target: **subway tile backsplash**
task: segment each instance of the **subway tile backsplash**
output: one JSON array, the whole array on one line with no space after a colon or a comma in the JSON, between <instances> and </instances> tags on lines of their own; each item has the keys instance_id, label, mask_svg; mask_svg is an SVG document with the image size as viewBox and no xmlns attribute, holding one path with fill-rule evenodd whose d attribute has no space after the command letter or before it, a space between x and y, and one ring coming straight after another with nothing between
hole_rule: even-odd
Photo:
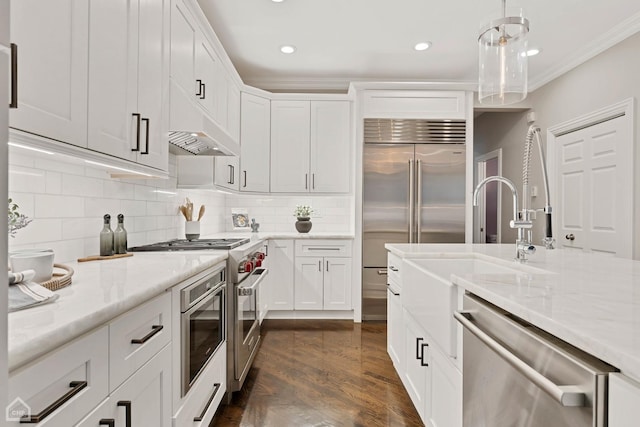
<instances>
[{"instance_id":1,"label":"subway tile backsplash","mask_svg":"<svg viewBox=\"0 0 640 427\"><path fill-rule=\"evenodd\" d=\"M176 158L170 155L169 179L112 179L105 170L60 156L33 153L20 148L9 147L9 195L20 207L19 211L33 220L27 227L18 231L15 238L9 238L9 249L35 248L52 248L56 254L56 262L63 262L99 253L99 233L102 228L102 217L106 212L112 215L112 229L116 226L118 213L124 214L129 246L134 246L184 237L184 220L177 207L188 197L193 201L195 211L203 203L206 207L206 213L201 222L201 234L205 235L234 230L231 220L231 209L236 208L244 209L260 224L260 231L295 232L293 210L297 204L310 204L318 213L312 217L313 231L348 232L353 230L354 202L352 195L264 195L226 194L213 190L191 190L177 189Z\"/></svg>"}]
</instances>

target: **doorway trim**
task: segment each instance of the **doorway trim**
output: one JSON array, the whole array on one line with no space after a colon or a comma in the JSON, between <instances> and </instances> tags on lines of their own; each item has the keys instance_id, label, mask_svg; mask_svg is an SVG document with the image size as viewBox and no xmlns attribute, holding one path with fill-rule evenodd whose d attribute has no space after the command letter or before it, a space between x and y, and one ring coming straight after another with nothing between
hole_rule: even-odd
<instances>
[{"instance_id":1,"label":"doorway trim","mask_svg":"<svg viewBox=\"0 0 640 427\"><path fill-rule=\"evenodd\" d=\"M631 173L631 179L629 183L630 191L630 201L631 211L635 210L634 197L635 189L633 180L634 144L635 135L634 130L634 97L622 101L550 127L547 130L547 140L546 147L549 182L552 206L560 206L557 194L557 161L556 154L558 137L619 117L624 117L626 132L628 136L624 149L628 151L628 155L624 157L626 161L624 165L619 165ZM616 256L633 259L634 216L632 212L628 217L629 223L621 226L629 230L627 233L623 233L619 242L620 252L616 251ZM558 231L559 225L558 215L553 215L553 229Z\"/></svg>"},{"instance_id":2,"label":"doorway trim","mask_svg":"<svg viewBox=\"0 0 640 427\"><path fill-rule=\"evenodd\" d=\"M480 190L478 208L476 211L476 220L474 230L474 242L479 243L486 243L486 207L485 202L486 186ZM475 158L476 170L476 185L486 178L486 162L493 159L497 159L498 163L498 175L502 177L502 147ZM502 191L497 191L497 213L496 217L497 225L497 242L501 243L501 231Z\"/></svg>"}]
</instances>

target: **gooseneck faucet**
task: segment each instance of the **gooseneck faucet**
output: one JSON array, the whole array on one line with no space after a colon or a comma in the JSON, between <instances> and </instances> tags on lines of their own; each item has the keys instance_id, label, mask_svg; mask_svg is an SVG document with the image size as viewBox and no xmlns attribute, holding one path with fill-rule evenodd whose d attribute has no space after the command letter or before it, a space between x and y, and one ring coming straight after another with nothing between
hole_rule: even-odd
<instances>
[{"instance_id":1,"label":"gooseneck faucet","mask_svg":"<svg viewBox=\"0 0 640 427\"><path fill-rule=\"evenodd\" d=\"M473 206L478 206L478 196L480 191L487 183L495 181L505 184L512 191L513 203L513 218L510 222L510 227L516 229L518 233L516 243L516 260L522 262L526 261L526 255L535 253L535 247L531 244L530 239L525 238L525 230L528 230L532 228L532 222L527 218L521 219L519 213L518 207L519 201L517 190L513 182L508 179L501 176L490 176L481 181L474 190L473 197Z\"/></svg>"},{"instance_id":2,"label":"gooseneck faucet","mask_svg":"<svg viewBox=\"0 0 640 427\"><path fill-rule=\"evenodd\" d=\"M530 120L525 142L525 147L523 159L523 196L522 215L524 220L529 220L530 214L534 211L529 208L529 171L531 156L531 152L534 136L537 142L545 191L545 205L543 209L538 209L545 213L545 236L543 240L546 249L554 249L555 243L555 239L553 239L552 226L552 209L550 205L549 186L545 158L542 149L542 145L540 139L540 128ZM531 231L528 231L529 240L531 240Z\"/></svg>"}]
</instances>

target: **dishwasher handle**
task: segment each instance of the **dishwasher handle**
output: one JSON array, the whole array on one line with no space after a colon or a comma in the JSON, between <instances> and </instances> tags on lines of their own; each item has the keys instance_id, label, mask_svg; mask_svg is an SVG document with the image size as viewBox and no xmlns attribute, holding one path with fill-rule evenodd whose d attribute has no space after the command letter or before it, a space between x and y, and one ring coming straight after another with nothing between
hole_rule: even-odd
<instances>
[{"instance_id":1,"label":"dishwasher handle","mask_svg":"<svg viewBox=\"0 0 640 427\"><path fill-rule=\"evenodd\" d=\"M585 406L585 393L580 390L578 386L561 386L557 385L523 361L477 326L471 320L473 313L462 311L460 312L454 312L454 316L457 321L483 343L530 381L553 398L564 407L580 407Z\"/></svg>"}]
</instances>

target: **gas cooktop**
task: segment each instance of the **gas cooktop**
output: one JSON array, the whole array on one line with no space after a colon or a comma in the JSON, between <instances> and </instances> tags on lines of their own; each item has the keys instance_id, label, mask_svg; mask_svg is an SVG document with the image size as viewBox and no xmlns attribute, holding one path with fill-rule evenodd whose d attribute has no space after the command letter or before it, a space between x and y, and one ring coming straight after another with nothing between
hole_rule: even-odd
<instances>
[{"instance_id":1,"label":"gas cooktop","mask_svg":"<svg viewBox=\"0 0 640 427\"><path fill-rule=\"evenodd\" d=\"M154 251L175 251L198 250L214 250L229 250L244 244L251 240L248 238L232 238L226 239L223 238L219 239L199 239L193 240L179 239L135 247L128 248L128 250L133 252Z\"/></svg>"}]
</instances>

